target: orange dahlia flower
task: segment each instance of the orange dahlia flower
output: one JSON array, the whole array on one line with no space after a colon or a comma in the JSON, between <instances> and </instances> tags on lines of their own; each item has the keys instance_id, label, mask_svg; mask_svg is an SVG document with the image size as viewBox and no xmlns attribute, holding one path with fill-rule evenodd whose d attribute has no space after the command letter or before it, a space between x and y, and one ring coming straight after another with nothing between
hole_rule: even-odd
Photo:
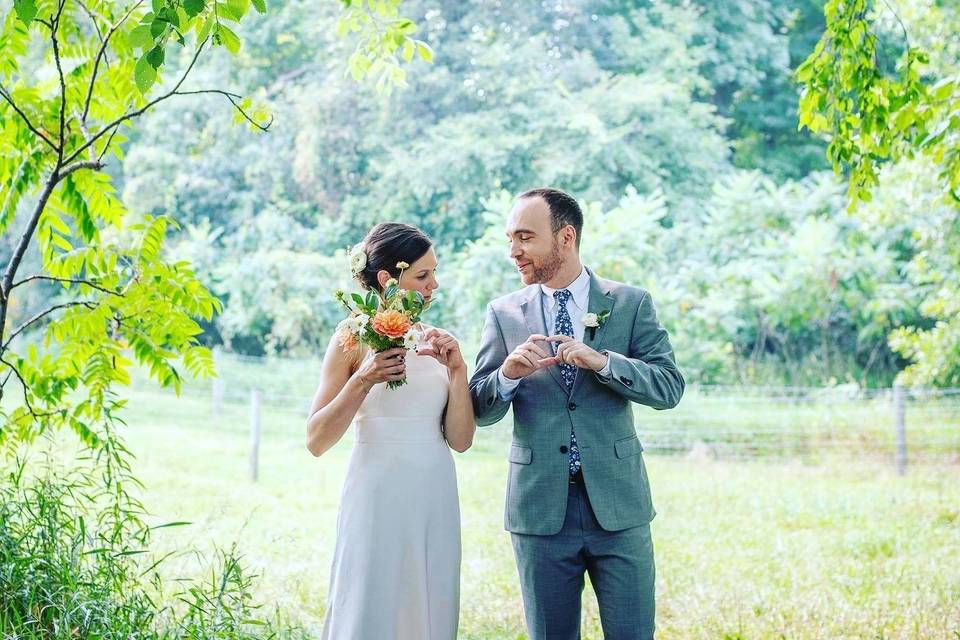
<instances>
[{"instance_id":1,"label":"orange dahlia flower","mask_svg":"<svg viewBox=\"0 0 960 640\"><path fill-rule=\"evenodd\" d=\"M339 332L339 344L344 352L349 352L355 349L359 344L356 336L351 331L344 329Z\"/></svg>"},{"instance_id":2,"label":"orange dahlia flower","mask_svg":"<svg viewBox=\"0 0 960 640\"><path fill-rule=\"evenodd\" d=\"M409 317L399 311L393 309L378 312L374 317L372 321L372 326L375 332L381 335L394 339L402 337L408 331L412 325Z\"/></svg>"}]
</instances>

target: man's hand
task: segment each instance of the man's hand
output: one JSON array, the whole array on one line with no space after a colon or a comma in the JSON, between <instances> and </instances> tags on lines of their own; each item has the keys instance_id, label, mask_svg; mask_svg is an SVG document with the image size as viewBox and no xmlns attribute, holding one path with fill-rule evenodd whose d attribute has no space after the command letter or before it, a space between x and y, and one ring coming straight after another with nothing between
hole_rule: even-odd
<instances>
[{"instance_id":1,"label":"man's hand","mask_svg":"<svg viewBox=\"0 0 960 640\"><path fill-rule=\"evenodd\" d=\"M506 358L502 367L503 374L510 379L517 379L525 377L541 369L557 364L557 357L551 356L547 348L536 343L559 342L567 336L547 336L536 334L529 337L527 341L517 346L511 354Z\"/></svg>"},{"instance_id":2,"label":"man's hand","mask_svg":"<svg viewBox=\"0 0 960 640\"><path fill-rule=\"evenodd\" d=\"M569 364L584 369L599 371L607 364L608 356L600 353L582 342L568 336L550 336L555 341L560 342L557 349L557 355L553 359L559 364Z\"/></svg>"}]
</instances>

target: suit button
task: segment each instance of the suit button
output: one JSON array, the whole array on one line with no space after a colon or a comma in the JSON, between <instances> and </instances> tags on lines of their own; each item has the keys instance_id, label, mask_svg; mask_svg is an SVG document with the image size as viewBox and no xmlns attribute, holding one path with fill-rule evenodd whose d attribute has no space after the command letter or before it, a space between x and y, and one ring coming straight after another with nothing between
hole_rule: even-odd
<instances>
[{"instance_id":1,"label":"suit button","mask_svg":"<svg viewBox=\"0 0 960 640\"><path fill-rule=\"evenodd\" d=\"M571 401L568 405L568 409L571 411L572 411L576 410L577 406L576 403L572 402Z\"/></svg>"},{"instance_id":2,"label":"suit button","mask_svg":"<svg viewBox=\"0 0 960 640\"><path fill-rule=\"evenodd\" d=\"M568 447L564 445L561 445L559 449L560 453L564 454L568 452Z\"/></svg>"}]
</instances>

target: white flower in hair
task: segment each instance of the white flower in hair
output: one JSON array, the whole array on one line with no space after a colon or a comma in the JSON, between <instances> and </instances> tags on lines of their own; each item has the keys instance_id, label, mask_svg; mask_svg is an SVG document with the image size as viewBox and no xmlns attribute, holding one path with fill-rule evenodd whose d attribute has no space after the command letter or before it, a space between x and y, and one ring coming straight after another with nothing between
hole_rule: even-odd
<instances>
[{"instance_id":1,"label":"white flower in hair","mask_svg":"<svg viewBox=\"0 0 960 640\"><path fill-rule=\"evenodd\" d=\"M367 255L362 243L358 243L351 248L349 254L351 270L354 274L359 274L367 265Z\"/></svg>"}]
</instances>

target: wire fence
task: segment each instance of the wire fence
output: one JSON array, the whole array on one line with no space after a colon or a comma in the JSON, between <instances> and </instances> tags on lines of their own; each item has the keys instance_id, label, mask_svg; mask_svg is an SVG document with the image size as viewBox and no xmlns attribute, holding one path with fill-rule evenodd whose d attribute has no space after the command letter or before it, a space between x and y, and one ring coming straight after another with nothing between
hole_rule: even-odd
<instances>
[{"instance_id":1,"label":"wire fence","mask_svg":"<svg viewBox=\"0 0 960 640\"><path fill-rule=\"evenodd\" d=\"M902 473L909 464L933 462L960 464L960 388L863 388L852 384L827 387L702 385L691 384L678 408L659 412L637 406L636 427L646 452L704 459L799 459L812 462L827 456L870 457L890 460ZM305 420L320 373L320 360L298 360L217 354L218 378L184 384L181 395L193 402L206 404L212 424L228 424L258 434L250 449L256 450L260 437L275 437L278 430L291 434L290 425ZM489 446L496 447L510 440L510 429L487 429L482 437ZM134 390L157 394L156 386L142 378L134 378Z\"/></svg>"}]
</instances>

